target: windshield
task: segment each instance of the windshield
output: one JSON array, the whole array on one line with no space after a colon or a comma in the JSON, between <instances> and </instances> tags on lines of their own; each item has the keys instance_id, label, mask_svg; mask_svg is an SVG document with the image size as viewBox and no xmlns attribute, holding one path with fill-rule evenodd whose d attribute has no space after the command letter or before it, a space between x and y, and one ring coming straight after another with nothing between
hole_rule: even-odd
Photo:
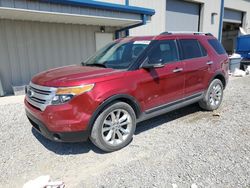
<instances>
[{"instance_id":1,"label":"windshield","mask_svg":"<svg viewBox=\"0 0 250 188\"><path fill-rule=\"evenodd\" d=\"M119 69L126 69L134 62L150 43L150 41L128 41L124 42L120 41L121 42L113 42L107 45L98 51L91 57L84 62L83 65L88 66L99 66L108 68Z\"/></svg>"}]
</instances>

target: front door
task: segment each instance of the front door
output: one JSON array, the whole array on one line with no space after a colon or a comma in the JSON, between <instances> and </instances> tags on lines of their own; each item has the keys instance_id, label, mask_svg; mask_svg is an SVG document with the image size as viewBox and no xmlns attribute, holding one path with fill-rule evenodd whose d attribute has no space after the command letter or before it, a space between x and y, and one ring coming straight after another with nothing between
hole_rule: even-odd
<instances>
[{"instance_id":1,"label":"front door","mask_svg":"<svg viewBox=\"0 0 250 188\"><path fill-rule=\"evenodd\" d=\"M171 102L175 101L182 98L184 94L184 82L183 63L179 60L179 56L175 40L162 40L157 43L153 49L149 52L147 56L149 63L156 64L160 63L165 65L162 67L158 67L147 69L142 68L138 70L131 72L136 80L137 86L136 92L136 96L138 96L144 110L148 110Z\"/></svg>"}]
</instances>

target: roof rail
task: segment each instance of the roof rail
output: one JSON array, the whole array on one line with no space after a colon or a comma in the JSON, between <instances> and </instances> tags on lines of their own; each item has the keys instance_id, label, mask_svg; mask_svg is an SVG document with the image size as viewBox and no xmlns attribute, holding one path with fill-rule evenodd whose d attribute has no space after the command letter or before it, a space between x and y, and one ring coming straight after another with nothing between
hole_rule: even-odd
<instances>
[{"instance_id":1,"label":"roof rail","mask_svg":"<svg viewBox=\"0 0 250 188\"><path fill-rule=\"evenodd\" d=\"M210 33L206 32L202 32L188 31L165 31L167 32L163 32L159 35L164 35L179 34L188 34L201 35L214 36Z\"/></svg>"}]
</instances>

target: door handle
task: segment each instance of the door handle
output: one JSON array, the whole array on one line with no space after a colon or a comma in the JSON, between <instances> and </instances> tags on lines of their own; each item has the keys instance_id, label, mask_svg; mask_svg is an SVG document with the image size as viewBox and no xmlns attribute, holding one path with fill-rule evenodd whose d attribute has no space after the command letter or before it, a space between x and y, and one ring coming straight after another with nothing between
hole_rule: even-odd
<instances>
[{"instance_id":1,"label":"door handle","mask_svg":"<svg viewBox=\"0 0 250 188\"><path fill-rule=\"evenodd\" d=\"M212 65L213 63L213 61L210 61L205 64L209 65Z\"/></svg>"},{"instance_id":2,"label":"door handle","mask_svg":"<svg viewBox=\"0 0 250 188\"><path fill-rule=\"evenodd\" d=\"M177 68L172 71L175 73L183 71L183 68Z\"/></svg>"}]
</instances>

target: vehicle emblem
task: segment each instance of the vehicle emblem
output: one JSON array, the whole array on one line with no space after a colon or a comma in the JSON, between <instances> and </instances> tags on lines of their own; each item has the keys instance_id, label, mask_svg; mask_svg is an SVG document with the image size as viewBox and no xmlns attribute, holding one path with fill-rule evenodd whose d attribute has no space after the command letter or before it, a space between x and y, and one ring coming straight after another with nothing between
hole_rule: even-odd
<instances>
[{"instance_id":1,"label":"vehicle emblem","mask_svg":"<svg viewBox=\"0 0 250 188\"><path fill-rule=\"evenodd\" d=\"M34 92L33 91L29 89L27 93L30 99L31 98L34 96Z\"/></svg>"}]
</instances>

